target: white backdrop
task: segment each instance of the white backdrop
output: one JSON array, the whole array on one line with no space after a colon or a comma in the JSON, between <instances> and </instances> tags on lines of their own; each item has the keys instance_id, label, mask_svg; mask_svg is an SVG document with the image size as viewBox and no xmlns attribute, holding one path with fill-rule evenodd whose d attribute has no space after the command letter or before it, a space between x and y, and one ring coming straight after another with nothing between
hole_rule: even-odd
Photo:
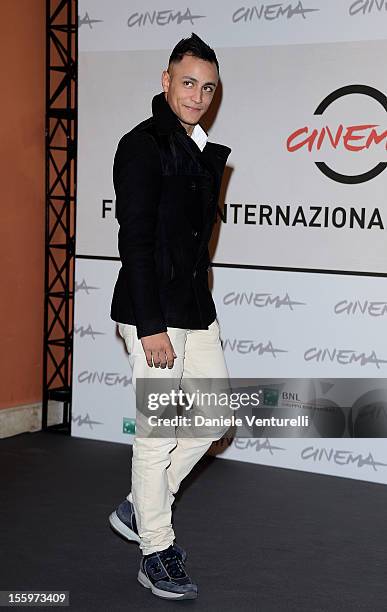
<instances>
[{"instance_id":1,"label":"white backdrop","mask_svg":"<svg viewBox=\"0 0 387 612\"><path fill-rule=\"evenodd\" d=\"M76 290L73 383L73 435L131 443L133 431L134 399L127 356L109 315L111 296L119 268L111 163L120 136L149 115L152 96L161 91L160 76L175 42L194 31L216 48L221 68L222 88L218 113L209 130L209 139L232 147L224 183L224 208L214 238L214 292L227 362L232 377L375 379L375 388L381 385L387 371L387 351L384 340L387 297L385 230L387 219L385 200L387 170L369 180L353 179L386 161L386 79L384 65L387 49L386 11L374 3L325 0L241 5L236 1L178 3L167 11L163 2L152 0L146 4L116 0L81 0L79 12L79 115ZM387 455L383 439L323 439L236 440L220 456L387 483ZM321 102L337 89L359 85L333 100L321 114L315 114ZM315 163L322 162L342 177L329 178ZM315 132L315 140L289 151ZM347 401L358 401L362 389Z\"/></svg>"}]
</instances>

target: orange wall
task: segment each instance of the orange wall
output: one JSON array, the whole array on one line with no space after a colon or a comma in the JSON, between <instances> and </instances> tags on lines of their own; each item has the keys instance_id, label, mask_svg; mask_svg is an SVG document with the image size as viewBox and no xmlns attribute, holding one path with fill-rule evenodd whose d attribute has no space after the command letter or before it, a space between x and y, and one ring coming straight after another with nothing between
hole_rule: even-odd
<instances>
[{"instance_id":1,"label":"orange wall","mask_svg":"<svg viewBox=\"0 0 387 612\"><path fill-rule=\"evenodd\" d=\"M45 0L1 0L1 13L0 64L2 77L0 103L1 156L0 171L1 200L0 253L1 298L0 321L1 339L0 346L0 408L8 407L40 401L42 386L44 259L44 122L45 108Z\"/></svg>"}]
</instances>

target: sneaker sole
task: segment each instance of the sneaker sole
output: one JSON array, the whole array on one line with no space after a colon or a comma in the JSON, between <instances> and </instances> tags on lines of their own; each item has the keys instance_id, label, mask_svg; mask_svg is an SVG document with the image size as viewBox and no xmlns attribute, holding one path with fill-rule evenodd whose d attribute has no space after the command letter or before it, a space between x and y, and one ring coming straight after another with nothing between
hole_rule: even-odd
<instances>
[{"instance_id":1,"label":"sneaker sole","mask_svg":"<svg viewBox=\"0 0 387 612\"><path fill-rule=\"evenodd\" d=\"M184 593L175 593L167 591L162 590L155 587L143 572L139 569L138 576L138 580L141 585L148 589L151 589L152 593L157 596L164 599L174 600L191 599L197 599L197 591L192 590Z\"/></svg>"},{"instance_id":2,"label":"sneaker sole","mask_svg":"<svg viewBox=\"0 0 387 612\"><path fill-rule=\"evenodd\" d=\"M109 517L110 524L114 531L115 531L129 541L134 541L140 544L140 537L124 523L120 520L115 510Z\"/></svg>"}]
</instances>

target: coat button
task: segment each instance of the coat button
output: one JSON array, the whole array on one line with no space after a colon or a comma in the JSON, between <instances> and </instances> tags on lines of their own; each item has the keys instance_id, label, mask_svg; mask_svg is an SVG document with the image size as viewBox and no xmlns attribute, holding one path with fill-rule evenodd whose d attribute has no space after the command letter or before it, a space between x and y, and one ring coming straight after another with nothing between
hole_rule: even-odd
<instances>
[{"instance_id":1,"label":"coat button","mask_svg":"<svg viewBox=\"0 0 387 612\"><path fill-rule=\"evenodd\" d=\"M195 182L193 180L190 184L190 189L194 191L196 190L197 186Z\"/></svg>"}]
</instances>

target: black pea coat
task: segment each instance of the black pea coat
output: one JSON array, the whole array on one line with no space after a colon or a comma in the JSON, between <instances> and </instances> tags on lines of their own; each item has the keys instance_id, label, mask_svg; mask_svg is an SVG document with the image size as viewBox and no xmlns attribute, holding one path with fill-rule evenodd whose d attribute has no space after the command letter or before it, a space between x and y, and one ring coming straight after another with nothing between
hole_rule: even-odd
<instances>
[{"instance_id":1,"label":"black pea coat","mask_svg":"<svg viewBox=\"0 0 387 612\"><path fill-rule=\"evenodd\" d=\"M164 92L153 97L152 108L153 116L141 123L121 138L114 158L113 180L116 197L116 214L119 225L118 246L122 265L114 289L110 317L117 322L135 324L138 338L167 330L167 326L191 329L207 329L216 317L216 310L208 284L209 255L208 244L215 221L221 181L226 161L231 149L225 146L207 142L202 152L187 133L165 99Z\"/></svg>"}]
</instances>

